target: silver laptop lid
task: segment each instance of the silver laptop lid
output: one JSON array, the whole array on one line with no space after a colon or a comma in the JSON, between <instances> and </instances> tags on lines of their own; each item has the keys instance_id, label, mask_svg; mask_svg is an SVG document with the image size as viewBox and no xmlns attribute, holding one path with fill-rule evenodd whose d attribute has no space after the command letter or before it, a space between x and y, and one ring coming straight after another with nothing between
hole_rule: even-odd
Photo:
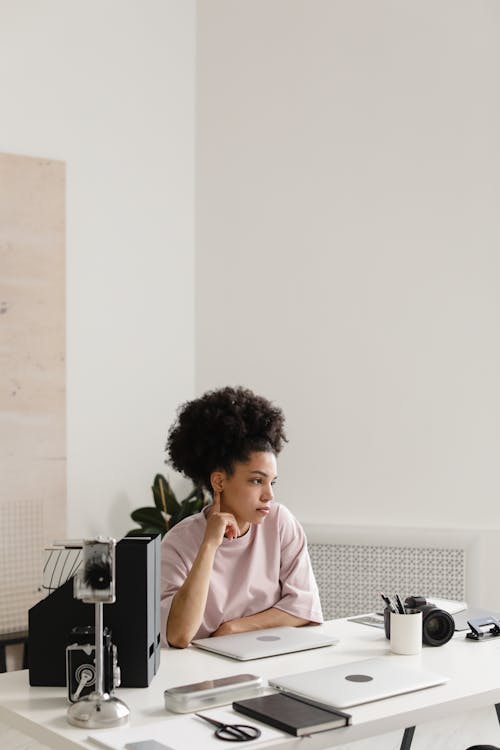
<instances>
[{"instance_id":1,"label":"silver laptop lid","mask_svg":"<svg viewBox=\"0 0 500 750\"><path fill-rule=\"evenodd\" d=\"M318 631L313 627L296 627L284 626L247 632L194 640L191 644L197 647L239 660L248 660L328 646L338 644L338 638Z\"/></svg>"},{"instance_id":2,"label":"silver laptop lid","mask_svg":"<svg viewBox=\"0 0 500 750\"><path fill-rule=\"evenodd\" d=\"M442 684L448 681L449 677L404 666L392 661L390 658L377 658L352 662L336 666L269 679L270 685L288 694L340 709Z\"/></svg>"}]
</instances>

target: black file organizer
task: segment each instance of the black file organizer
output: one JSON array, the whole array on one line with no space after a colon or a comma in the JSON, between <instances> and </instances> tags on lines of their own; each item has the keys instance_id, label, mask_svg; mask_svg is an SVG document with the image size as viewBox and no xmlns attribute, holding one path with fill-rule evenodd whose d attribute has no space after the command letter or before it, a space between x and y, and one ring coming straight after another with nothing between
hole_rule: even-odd
<instances>
[{"instance_id":1,"label":"black file organizer","mask_svg":"<svg viewBox=\"0 0 500 750\"><path fill-rule=\"evenodd\" d=\"M147 687L158 670L160 657L160 534L148 537L126 537L118 542L116 548L116 600L114 604L104 605L104 625L111 629L113 642L117 648L118 664L121 670L121 687ZM94 625L95 609L93 604L87 604L73 598L73 580L72 578L29 610L29 634L28 641L29 685L34 686L66 686L66 647L70 641L70 632L73 627L83 625Z\"/></svg>"}]
</instances>

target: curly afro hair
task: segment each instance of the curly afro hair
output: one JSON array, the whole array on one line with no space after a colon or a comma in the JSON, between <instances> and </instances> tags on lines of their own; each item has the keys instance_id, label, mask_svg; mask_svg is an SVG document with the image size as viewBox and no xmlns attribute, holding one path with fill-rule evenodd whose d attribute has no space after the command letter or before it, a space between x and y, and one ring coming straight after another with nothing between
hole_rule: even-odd
<instances>
[{"instance_id":1,"label":"curly afro hair","mask_svg":"<svg viewBox=\"0 0 500 750\"><path fill-rule=\"evenodd\" d=\"M241 387L225 387L220 389L207 392L201 397L181 405L175 422L170 429L166 447L169 463L196 483L203 485L211 492L210 475L215 469L223 469L230 475L233 471L234 463L247 461L252 451L271 451L277 456L287 439L284 430L284 416L282 411L265 398L255 395L251 390Z\"/></svg>"}]
</instances>

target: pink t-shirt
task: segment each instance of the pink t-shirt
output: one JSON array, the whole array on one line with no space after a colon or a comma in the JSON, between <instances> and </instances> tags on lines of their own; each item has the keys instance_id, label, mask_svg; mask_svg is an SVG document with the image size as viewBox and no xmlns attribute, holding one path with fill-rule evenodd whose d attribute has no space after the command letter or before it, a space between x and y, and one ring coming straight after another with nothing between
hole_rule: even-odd
<instances>
[{"instance_id":1,"label":"pink t-shirt","mask_svg":"<svg viewBox=\"0 0 500 750\"><path fill-rule=\"evenodd\" d=\"M232 541L225 538L216 552L203 620L195 638L208 637L224 622L254 614L275 607L295 616L320 624L323 620L319 594L309 558L304 530L286 507L274 502L262 524L252 524L246 534ZM180 522L167 533L162 542L161 579L161 623L162 645L166 647L166 626L173 597L187 577L203 539L207 522L203 511Z\"/></svg>"}]
</instances>

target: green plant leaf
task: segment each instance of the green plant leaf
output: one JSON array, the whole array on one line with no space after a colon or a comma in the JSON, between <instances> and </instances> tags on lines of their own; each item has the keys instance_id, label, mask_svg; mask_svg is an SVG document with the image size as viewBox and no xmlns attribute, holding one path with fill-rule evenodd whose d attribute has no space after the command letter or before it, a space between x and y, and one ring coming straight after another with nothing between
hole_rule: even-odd
<instances>
[{"instance_id":1,"label":"green plant leaf","mask_svg":"<svg viewBox=\"0 0 500 750\"><path fill-rule=\"evenodd\" d=\"M154 507L142 507L137 509L130 514L132 519L143 526L146 525L152 525L158 528L166 528L165 519L159 510Z\"/></svg>"},{"instance_id":2,"label":"green plant leaf","mask_svg":"<svg viewBox=\"0 0 500 750\"><path fill-rule=\"evenodd\" d=\"M167 479L162 474L157 474L154 479L152 490L155 504L158 509L171 515L174 515L179 512L180 506L174 493Z\"/></svg>"},{"instance_id":3,"label":"green plant leaf","mask_svg":"<svg viewBox=\"0 0 500 750\"><path fill-rule=\"evenodd\" d=\"M156 474L151 488L153 493L154 505L141 507L131 512L131 517L141 527L130 530L127 535L132 536L159 533L163 537L168 530L187 517L202 510L205 504L205 495L201 485L195 485L186 498L179 503L167 479L161 474ZM165 517L165 512L168 518Z\"/></svg>"},{"instance_id":4,"label":"green plant leaf","mask_svg":"<svg viewBox=\"0 0 500 750\"><path fill-rule=\"evenodd\" d=\"M194 485L194 486L190 493L182 500L181 504L189 501L195 498L199 499L203 505L205 501L205 496L201 485Z\"/></svg>"},{"instance_id":5,"label":"green plant leaf","mask_svg":"<svg viewBox=\"0 0 500 750\"><path fill-rule=\"evenodd\" d=\"M199 512L203 509L205 502L205 500L203 496L196 498L196 503L195 501L194 506L196 510L195 512Z\"/></svg>"},{"instance_id":6,"label":"green plant leaf","mask_svg":"<svg viewBox=\"0 0 500 750\"><path fill-rule=\"evenodd\" d=\"M197 499L192 499L182 504L181 510L177 517L175 522L177 523L180 521L196 512L197 512ZM170 523L170 528L172 525Z\"/></svg>"},{"instance_id":7,"label":"green plant leaf","mask_svg":"<svg viewBox=\"0 0 500 750\"><path fill-rule=\"evenodd\" d=\"M183 504L195 497L197 495L198 491L197 487L195 485L191 491L181 502L181 504Z\"/></svg>"}]
</instances>

